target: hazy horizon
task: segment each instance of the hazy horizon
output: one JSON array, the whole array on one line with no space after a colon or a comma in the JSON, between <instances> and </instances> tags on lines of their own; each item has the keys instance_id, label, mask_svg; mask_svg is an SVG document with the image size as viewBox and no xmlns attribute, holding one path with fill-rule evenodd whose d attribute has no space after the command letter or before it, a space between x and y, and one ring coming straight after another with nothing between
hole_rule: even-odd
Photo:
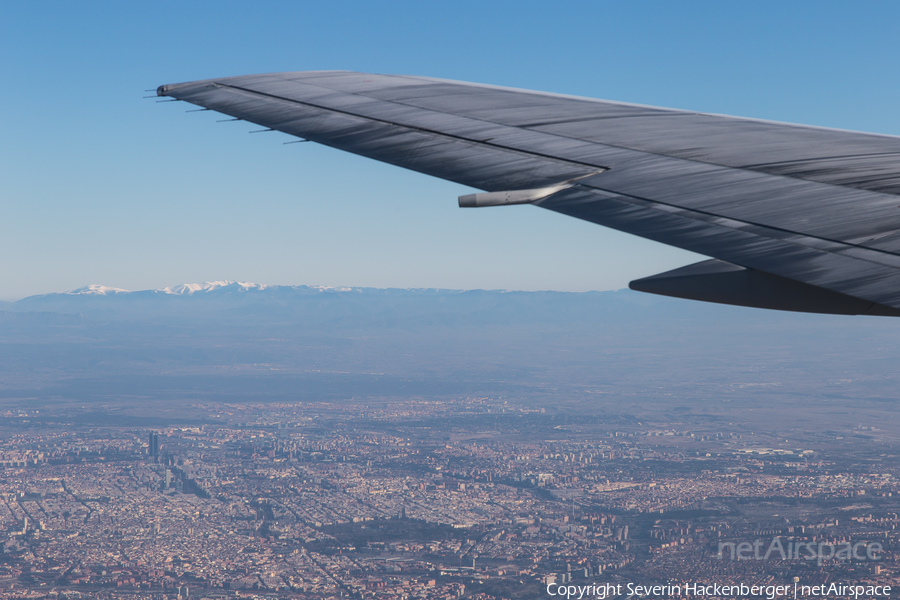
<instances>
[{"instance_id":1,"label":"hazy horizon","mask_svg":"<svg viewBox=\"0 0 900 600\"><path fill-rule=\"evenodd\" d=\"M631 291L627 283L706 258L529 205L460 210L456 199L475 190L313 143L283 145L296 138L215 113L156 96L156 86L219 77L318 69L413 75L900 137L900 78L895 77L900 3L892 1L753 3L575 0L571 2L411 2L117 3L88 0L76 3L0 3L0 73L3 83L0 252L0 596L16 599L298 598L538 600L565 593L559 585L758 584L785 588L839 582L898 586L900 568L900 318L780 312L683 300ZM776 540L818 552L741 560L744 547L767 548ZM814 286L830 280L818 259L807 259ZM682 597L646 591L603 596ZM847 290L871 289L855 272ZM761 244L739 242L748 253L762 254ZM837 230L836 219L821 219L821 231Z\"/></svg>"}]
</instances>

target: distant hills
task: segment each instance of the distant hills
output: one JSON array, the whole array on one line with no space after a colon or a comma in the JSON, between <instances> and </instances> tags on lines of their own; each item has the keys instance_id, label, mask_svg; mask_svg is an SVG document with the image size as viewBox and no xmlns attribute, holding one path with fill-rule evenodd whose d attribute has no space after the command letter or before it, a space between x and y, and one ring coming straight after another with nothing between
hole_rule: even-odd
<instances>
[{"instance_id":1,"label":"distant hills","mask_svg":"<svg viewBox=\"0 0 900 600\"><path fill-rule=\"evenodd\" d=\"M706 304L647 295L627 290L583 293L486 290L402 289L262 285L228 280L134 292L94 284L67 292L33 296L0 306L0 405L108 402L134 397L144 401L333 400L361 397L487 395L516 398L552 406L574 405L626 411L649 402L689 405L727 401L817 403L829 398L849 402L898 402L900 383L900 319L797 314Z\"/></svg>"},{"instance_id":2,"label":"distant hills","mask_svg":"<svg viewBox=\"0 0 900 600\"><path fill-rule=\"evenodd\" d=\"M215 281L198 284L186 284L154 290L132 291L98 285L91 285L65 292L31 296L0 308L13 313L28 312L78 314L92 322L108 320L140 320L150 318L192 319L224 323L303 323L308 326L357 327L400 325L430 325L457 326L493 324L514 325L598 323L621 319L650 306L671 302L666 299L626 291L573 293L557 292L528 292L497 290L469 290L327 287L323 286L283 286L231 281Z\"/></svg>"}]
</instances>

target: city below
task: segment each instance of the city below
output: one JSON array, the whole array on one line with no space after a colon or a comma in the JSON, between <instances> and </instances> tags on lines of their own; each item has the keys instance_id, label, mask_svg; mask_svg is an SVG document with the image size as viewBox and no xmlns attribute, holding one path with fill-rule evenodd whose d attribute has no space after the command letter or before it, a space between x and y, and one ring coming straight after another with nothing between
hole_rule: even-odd
<instances>
[{"instance_id":1,"label":"city below","mask_svg":"<svg viewBox=\"0 0 900 600\"><path fill-rule=\"evenodd\" d=\"M656 298L627 291L583 293L371 289L268 286L221 282L142 292L124 292L95 287L0 305L0 397L0 598L172 600L178 598L494 599L631 597L882 598L899 574L900 430L896 397L900 376L890 357L900 354L899 321L765 312Z\"/></svg>"},{"instance_id":2,"label":"city below","mask_svg":"<svg viewBox=\"0 0 900 600\"><path fill-rule=\"evenodd\" d=\"M139 426L165 417L118 415L119 424L88 410L8 410L0 419L5 442L0 460L0 525L7 535L0 564L0 589L4 598L538 598L571 585L620 592L610 597L638 596L643 586L752 586L898 585L900 478L891 449L895 432L849 423L840 431L798 434L791 424L753 433L726 422L686 415L684 422L660 424L619 415L569 414L548 407L480 397L355 403L197 404L182 408L191 417L165 427Z\"/></svg>"}]
</instances>

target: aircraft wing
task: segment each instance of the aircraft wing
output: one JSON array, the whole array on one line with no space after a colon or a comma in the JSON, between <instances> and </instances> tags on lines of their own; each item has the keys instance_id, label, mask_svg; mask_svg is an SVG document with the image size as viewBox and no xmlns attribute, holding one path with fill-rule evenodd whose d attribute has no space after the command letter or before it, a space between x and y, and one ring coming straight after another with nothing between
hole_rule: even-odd
<instances>
[{"instance_id":1,"label":"aircraft wing","mask_svg":"<svg viewBox=\"0 0 900 600\"><path fill-rule=\"evenodd\" d=\"M715 115L419 77L324 71L241 76L159 86L157 94L190 103L301 138L480 189L487 193L459 197L460 206L487 206L528 203L711 257L707 261L630 283L633 289L692 299L765 308L841 314L900 315L900 138Z\"/></svg>"}]
</instances>

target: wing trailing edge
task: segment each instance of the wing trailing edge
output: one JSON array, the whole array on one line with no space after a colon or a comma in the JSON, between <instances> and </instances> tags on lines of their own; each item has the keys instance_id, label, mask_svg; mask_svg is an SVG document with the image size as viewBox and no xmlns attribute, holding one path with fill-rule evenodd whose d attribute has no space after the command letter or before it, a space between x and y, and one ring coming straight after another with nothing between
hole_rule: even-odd
<instances>
[{"instance_id":1,"label":"wing trailing edge","mask_svg":"<svg viewBox=\"0 0 900 600\"><path fill-rule=\"evenodd\" d=\"M838 314L900 316L900 137L842 131L419 77L323 71L240 76L159 86L157 95L183 101L289 135L483 190L459 198L460 207L530 204L717 259L633 282L632 289L691 299L771 309Z\"/></svg>"},{"instance_id":2,"label":"wing trailing edge","mask_svg":"<svg viewBox=\"0 0 900 600\"><path fill-rule=\"evenodd\" d=\"M887 306L753 269L743 267L715 259L711 259L666 272L630 282L629 287L633 290L678 298L748 307L789 311L846 315L900 316L900 310Z\"/></svg>"}]
</instances>

